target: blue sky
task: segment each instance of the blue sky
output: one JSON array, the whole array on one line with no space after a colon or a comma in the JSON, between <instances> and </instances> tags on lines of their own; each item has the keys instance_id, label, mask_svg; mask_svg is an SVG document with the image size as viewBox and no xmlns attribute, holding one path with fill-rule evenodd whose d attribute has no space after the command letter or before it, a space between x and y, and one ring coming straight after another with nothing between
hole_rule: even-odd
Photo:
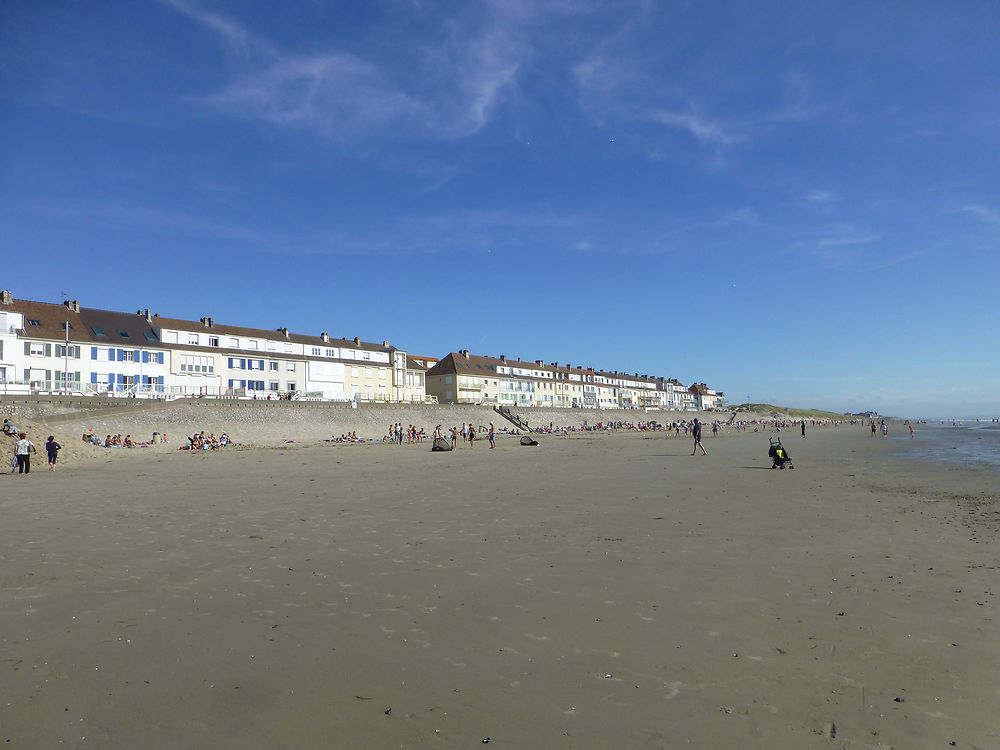
<instances>
[{"instance_id":1,"label":"blue sky","mask_svg":"<svg viewBox=\"0 0 1000 750\"><path fill-rule=\"evenodd\" d=\"M87 306L129 311L145 307L168 316L389 341L415 354L438 356L459 349L705 381L731 400L904 415L1000 414L997 293L1000 289L1000 55L995 54L1000 5L993 2L644 2L580 0L297 2L179 0L80 2L9 0L0 5L0 246L6 264L0 285L21 298L59 302L63 293Z\"/></svg>"}]
</instances>

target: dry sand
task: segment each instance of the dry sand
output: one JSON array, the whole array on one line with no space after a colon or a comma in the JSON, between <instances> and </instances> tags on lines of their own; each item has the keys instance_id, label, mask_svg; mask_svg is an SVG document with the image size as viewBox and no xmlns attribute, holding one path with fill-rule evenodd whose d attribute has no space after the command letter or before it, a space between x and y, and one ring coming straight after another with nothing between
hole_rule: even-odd
<instances>
[{"instance_id":1,"label":"dry sand","mask_svg":"<svg viewBox=\"0 0 1000 750\"><path fill-rule=\"evenodd\" d=\"M765 433L705 437L710 456L690 457L691 441L658 433L544 435L538 448L521 448L512 437L440 454L419 446L300 444L191 454L170 449L129 452L131 461L91 453L50 474L41 455L29 477L2 475L0 740L20 748L453 748L489 744L507 748L898 748L1000 748L996 710L1000 641L994 617L997 555L996 474L948 469L892 457L892 442L870 437L864 427L839 426L784 435L797 469L770 471Z\"/></svg>"}]
</instances>

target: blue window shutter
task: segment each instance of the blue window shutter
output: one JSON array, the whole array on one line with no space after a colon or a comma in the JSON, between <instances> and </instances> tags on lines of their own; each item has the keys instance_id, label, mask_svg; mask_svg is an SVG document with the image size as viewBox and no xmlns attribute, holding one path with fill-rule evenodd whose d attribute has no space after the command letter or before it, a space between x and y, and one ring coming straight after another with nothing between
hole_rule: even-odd
<instances>
[{"instance_id":1,"label":"blue window shutter","mask_svg":"<svg viewBox=\"0 0 1000 750\"><path fill-rule=\"evenodd\" d=\"M108 360L111 361L115 361L115 351L113 348L109 348L108 351Z\"/></svg>"},{"instance_id":2,"label":"blue window shutter","mask_svg":"<svg viewBox=\"0 0 1000 750\"><path fill-rule=\"evenodd\" d=\"M91 347L91 359L93 360L97 360L97 347Z\"/></svg>"},{"instance_id":3,"label":"blue window shutter","mask_svg":"<svg viewBox=\"0 0 1000 750\"><path fill-rule=\"evenodd\" d=\"M149 352L143 350L142 355L142 362L144 363L148 363L149 361Z\"/></svg>"},{"instance_id":4,"label":"blue window shutter","mask_svg":"<svg viewBox=\"0 0 1000 750\"><path fill-rule=\"evenodd\" d=\"M158 376L157 380L157 384L162 386L163 384L164 386L164 376L160 375L162 376Z\"/></svg>"},{"instance_id":5,"label":"blue window shutter","mask_svg":"<svg viewBox=\"0 0 1000 750\"><path fill-rule=\"evenodd\" d=\"M90 382L93 384L97 384L98 380L96 371L91 373L91 378Z\"/></svg>"},{"instance_id":6,"label":"blue window shutter","mask_svg":"<svg viewBox=\"0 0 1000 750\"><path fill-rule=\"evenodd\" d=\"M162 352L158 352L157 355L157 363L162 365L163 363L164 365L164 353ZM159 384L162 384L162 376L161 379L161 383Z\"/></svg>"},{"instance_id":7,"label":"blue window shutter","mask_svg":"<svg viewBox=\"0 0 1000 750\"><path fill-rule=\"evenodd\" d=\"M139 350L134 350L133 355L133 361L137 363L141 361L141 354Z\"/></svg>"},{"instance_id":8,"label":"blue window shutter","mask_svg":"<svg viewBox=\"0 0 1000 750\"><path fill-rule=\"evenodd\" d=\"M122 384L124 384L124 374L118 372L117 377L117 383Z\"/></svg>"},{"instance_id":9,"label":"blue window shutter","mask_svg":"<svg viewBox=\"0 0 1000 750\"><path fill-rule=\"evenodd\" d=\"M262 360L258 360L258 369L263 371L264 369L264 361Z\"/></svg>"},{"instance_id":10,"label":"blue window shutter","mask_svg":"<svg viewBox=\"0 0 1000 750\"><path fill-rule=\"evenodd\" d=\"M245 370L246 368L246 359L241 357L240 362L240 369Z\"/></svg>"},{"instance_id":11,"label":"blue window shutter","mask_svg":"<svg viewBox=\"0 0 1000 750\"><path fill-rule=\"evenodd\" d=\"M124 350L122 349L116 349L116 360L120 362L124 361Z\"/></svg>"},{"instance_id":12,"label":"blue window shutter","mask_svg":"<svg viewBox=\"0 0 1000 750\"><path fill-rule=\"evenodd\" d=\"M229 369L232 369L233 367L233 361L234 361L232 357L231 357L229 358L228 359L228 365ZM231 383L230 386L231 388Z\"/></svg>"},{"instance_id":13,"label":"blue window shutter","mask_svg":"<svg viewBox=\"0 0 1000 750\"><path fill-rule=\"evenodd\" d=\"M51 344L47 343L45 344L44 345L44 353L46 357L52 356L51 355Z\"/></svg>"}]
</instances>

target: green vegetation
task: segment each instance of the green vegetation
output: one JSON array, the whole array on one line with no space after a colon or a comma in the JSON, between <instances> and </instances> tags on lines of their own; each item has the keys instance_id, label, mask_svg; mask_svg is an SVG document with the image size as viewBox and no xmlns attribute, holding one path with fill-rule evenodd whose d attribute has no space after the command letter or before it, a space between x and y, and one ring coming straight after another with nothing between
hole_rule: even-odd
<instances>
[{"instance_id":1,"label":"green vegetation","mask_svg":"<svg viewBox=\"0 0 1000 750\"><path fill-rule=\"evenodd\" d=\"M727 406L731 411L744 412L752 412L766 416L787 416L793 418L822 419L844 419L847 415L823 410L782 407L770 404L750 403Z\"/></svg>"}]
</instances>

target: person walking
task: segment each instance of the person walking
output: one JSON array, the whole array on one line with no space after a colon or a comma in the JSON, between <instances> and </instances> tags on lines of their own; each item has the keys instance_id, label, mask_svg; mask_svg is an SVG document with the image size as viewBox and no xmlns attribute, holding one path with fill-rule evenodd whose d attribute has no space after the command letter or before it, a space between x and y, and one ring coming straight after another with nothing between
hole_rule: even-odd
<instances>
[{"instance_id":1,"label":"person walking","mask_svg":"<svg viewBox=\"0 0 1000 750\"><path fill-rule=\"evenodd\" d=\"M35 446L27 437L26 433L23 432L19 434L19 439L15 446L15 454L18 464L18 474L26 474L30 473L30 453L37 453Z\"/></svg>"},{"instance_id":2,"label":"person walking","mask_svg":"<svg viewBox=\"0 0 1000 750\"><path fill-rule=\"evenodd\" d=\"M471 422L469 426L468 436L468 440L470 448L474 448L474 443L476 436L476 428Z\"/></svg>"},{"instance_id":3,"label":"person walking","mask_svg":"<svg viewBox=\"0 0 1000 750\"><path fill-rule=\"evenodd\" d=\"M490 449L496 448L495 438L496 436L494 423L491 421L489 425L489 429L488 438L490 445Z\"/></svg>"},{"instance_id":4,"label":"person walking","mask_svg":"<svg viewBox=\"0 0 1000 750\"><path fill-rule=\"evenodd\" d=\"M801 423L801 437L804 438L806 437L806 424L804 418Z\"/></svg>"},{"instance_id":5,"label":"person walking","mask_svg":"<svg viewBox=\"0 0 1000 750\"><path fill-rule=\"evenodd\" d=\"M54 472L56 467L57 455L62 446L57 442L55 441L54 436L50 435L45 445L48 458L49 470Z\"/></svg>"},{"instance_id":6,"label":"person walking","mask_svg":"<svg viewBox=\"0 0 1000 750\"><path fill-rule=\"evenodd\" d=\"M703 455L708 455L707 452L702 443L702 426L698 418L696 418L691 429L694 442L694 448L692 454L692 456L696 455L697 450L699 447L702 451Z\"/></svg>"}]
</instances>

